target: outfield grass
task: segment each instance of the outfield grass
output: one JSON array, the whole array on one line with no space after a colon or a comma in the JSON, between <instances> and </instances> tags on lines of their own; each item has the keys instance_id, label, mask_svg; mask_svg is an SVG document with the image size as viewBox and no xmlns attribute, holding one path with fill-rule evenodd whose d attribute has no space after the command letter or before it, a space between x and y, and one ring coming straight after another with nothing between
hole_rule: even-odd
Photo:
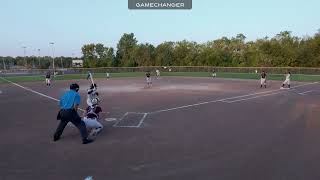
<instances>
[{"instance_id":1,"label":"outfield grass","mask_svg":"<svg viewBox=\"0 0 320 180\"><path fill-rule=\"evenodd\" d=\"M260 79L260 75L259 74L251 73L230 73L220 72L222 73L217 73L217 77L220 78L246 79ZM194 77L210 77L212 73L206 72L162 72L161 75L164 76L173 76ZM7 79L14 82L27 82L44 81L44 76L14 76L10 77L6 77L6 80ZM295 81L299 81L312 82L320 81L320 76L318 75L309 75L293 74L291 80ZM111 78L132 77L144 77L146 73L140 72L127 72L125 73L111 73ZM54 80L62 80L81 79L85 79L87 76L87 74L69 74L67 75L61 75L54 77ZM267 79L270 80L277 80L281 81L284 80L284 75L274 74L269 74ZM94 73L94 78L106 78L106 74L104 73L96 73L95 75ZM0 83L6 83L6 81L5 81L0 78Z\"/></svg>"}]
</instances>

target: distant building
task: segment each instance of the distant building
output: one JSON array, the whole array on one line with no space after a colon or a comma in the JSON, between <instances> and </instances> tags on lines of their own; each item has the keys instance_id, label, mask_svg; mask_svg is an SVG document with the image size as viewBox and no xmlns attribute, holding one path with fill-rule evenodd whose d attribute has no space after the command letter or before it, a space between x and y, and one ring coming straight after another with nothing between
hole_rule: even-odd
<instances>
[{"instance_id":1,"label":"distant building","mask_svg":"<svg viewBox=\"0 0 320 180\"><path fill-rule=\"evenodd\" d=\"M72 60L72 67L83 67L83 60Z\"/></svg>"}]
</instances>

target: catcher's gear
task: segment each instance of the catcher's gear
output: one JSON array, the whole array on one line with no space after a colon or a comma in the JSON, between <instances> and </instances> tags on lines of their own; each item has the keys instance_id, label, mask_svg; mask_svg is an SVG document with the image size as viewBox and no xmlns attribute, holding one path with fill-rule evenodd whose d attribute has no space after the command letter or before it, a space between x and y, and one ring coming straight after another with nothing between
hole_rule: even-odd
<instances>
[{"instance_id":1,"label":"catcher's gear","mask_svg":"<svg viewBox=\"0 0 320 180\"><path fill-rule=\"evenodd\" d=\"M100 101L98 97L94 98L91 100L92 104L93 105L97 105Z\"/></svg>"}]
</instances>

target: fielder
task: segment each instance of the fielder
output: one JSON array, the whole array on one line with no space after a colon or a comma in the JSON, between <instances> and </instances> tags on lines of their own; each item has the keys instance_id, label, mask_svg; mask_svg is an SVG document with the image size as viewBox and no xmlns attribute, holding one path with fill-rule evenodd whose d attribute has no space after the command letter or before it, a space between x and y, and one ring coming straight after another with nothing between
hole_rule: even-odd
<instances>
[{"instance_id":1,"label":"fielder","mask_svg":"<svg viewBox=\"0 0 320 180\"><path fill-rule=\"evenodd\" d=\"M160 72L157 68L156 71L156 75L158 80L160 77Z\"/></svg>"},{"instance_id":2,"label":"fielder","mask_svg":"<svg viewBox=\"0 0 320 180\"><path fill-rule=\"evenodd\" d=\"M47 86L51 86L51 72L49 71L47 71L45 77L46 84Z\"/></svg>"},{"instance_id":3,"label":"fielder","mask_svg":"<svg viewBox=\"0 0 320 180\"><path fill-rule=\"evenodd\" d=\"M266 83L267 73L266 75L265 71L262 71L261 75L261 79L260 84L261 84L260 88L262 88L264 86L266 89Z\"/></svg>"},{"instance_id":4,"label":"fielder","mask_svg":"<svg viewBox=\"0 0 320 180\"><path fill-rule=\"evenodd\" d=\"M214 78L218 75L216 75L216 71L213 69L212 73L212 77Z\"/></svg>"},{"instance_id":5,"label":"fielder","mask_svg":"<svg viewBox=\"0 0 320 180\"><path fill-rule=\"evenodd\" d=\"M290 81L291 73L289 70L285 76L286 78L284 82L283 83L281 88L284 88L286 84L287 86L288 84L288 88L290 88Z\"/></svg>"},{"instance_id":6,"label":"fielder","mask_svg":"<svg viewBox=\"0 0 320 180\"><path fill-rule=\"evenodd\" d=\"M150 88L152 85L151 75L149 71L148 73L147 71L146 76L147 87Z\"/></svg>"},{"instance_id":7,"label":"fielder","mask_svg":"<svg viewBox=\"0 0 320 180\"><path fill-rule=\"evenodd\" d=\"M106 72L106 75L108 81L110 77L110 73Z\"/></svg>"}]
</instances>

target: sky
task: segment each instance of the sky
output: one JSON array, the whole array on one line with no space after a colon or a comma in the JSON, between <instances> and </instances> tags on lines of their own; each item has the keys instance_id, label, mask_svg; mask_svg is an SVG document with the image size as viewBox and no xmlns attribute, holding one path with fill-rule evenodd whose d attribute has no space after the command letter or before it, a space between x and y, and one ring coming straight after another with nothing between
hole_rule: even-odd
<instances>
[{"instance_id":1,"label":"sky","mask_svg":"<svg viewBox=\"0 0 320 180\"><path fill-rule=\"evenodd\" d=\"M37 49L40 49L40 56L51 55L54 49L54 56L81 56L81 46L90 43L102 43L109 47L116 47L118 41L124 33L134 33L139 43L149 43L156 45L165 41L179 41L184 39L201 43L217 39L225 36L231 38L242 32L250 41L267 36L272 37L282 31L287 30L300 37L314 35L320 28L320 0L216 0L193 0L193 10L128 10L128 0L0 0L0 56L24 56L23 46L27 47L26 56L38 55ZM48 43L54 42L53 46Z\"/></svg>"}]
</instances>

